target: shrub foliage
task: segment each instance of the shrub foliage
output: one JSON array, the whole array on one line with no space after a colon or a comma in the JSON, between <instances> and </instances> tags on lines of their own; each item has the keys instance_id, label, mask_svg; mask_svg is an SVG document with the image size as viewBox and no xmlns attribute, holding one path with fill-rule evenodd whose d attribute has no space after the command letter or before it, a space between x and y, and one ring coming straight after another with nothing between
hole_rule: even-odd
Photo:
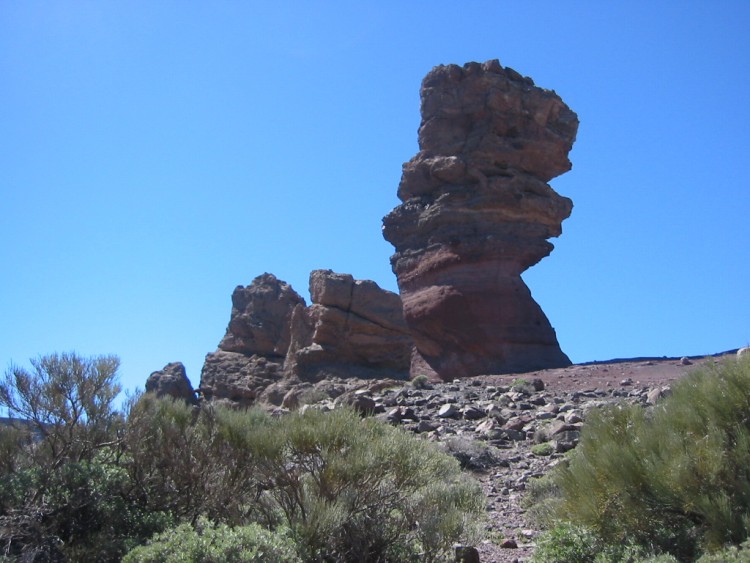
<instances>
[{"instance_id":1,"label":"shrub foliage","mask_svg":"<svg viewBox=\"0 0 750 563\"><path fill-rule=\"evenodd\" d=\"M694 560L704 551L713 551L727 544L741 544L750 534L750 362L730 360L719 364L711 364L690 374L673 386L673 395L651 409L622 405L603 409L589 416L579 445L566 464L561 464L546 485L537 486L538 498L537 513L545 516L548 524L566 522L593 535L597 542L612 546L632 542L658 553L669 553L681 560Z\"/></svg>"},{"instance_id":2,"label":"shrub foliage","mask_svg":"<svg viewBox=\"0 0 750 563\"><path fill-rule=\"evenodd\" d=\"M484 503L479 485L461 472L457 461L431 444L403 431L343 409L327 413L315 409L275 418L259 410L234 411L205 405L200 408L147 394L133 399L122 413L112 407L118 391L116 357L88 359L69 354L32 361L33 373L13 366L0 384L0 405L28 422L0 429L0 555L32 561L120 561L224 561L433 561L445 556L455 541L472 541Z\"/></svg>"}]
</instances>

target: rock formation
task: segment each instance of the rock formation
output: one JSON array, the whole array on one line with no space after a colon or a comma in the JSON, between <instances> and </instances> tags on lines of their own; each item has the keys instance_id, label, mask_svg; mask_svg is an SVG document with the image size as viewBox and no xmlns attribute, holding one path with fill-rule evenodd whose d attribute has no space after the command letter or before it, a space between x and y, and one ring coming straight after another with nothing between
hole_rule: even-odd
<instances>
[{"instance_id":1,"label":"rock formation","mask_svg":"<svg viewBox=\"0 0 750 563\"><path fill-rule=\"evenodd\" d=\"M335 273L329 270L316 270L310 274L310 293L313 304L309 307L296 306L292 316L291 343L286 359L285 372L306 381L315 381L328 377L391 378L403 379L408 377L413 342L403 319L401 302L397 294L381 289L376 283L368 280L354 280L351 275Z\"/></svg>"},{"instance_id":2,"label":"rock formation","mask_svg":"<svg viewBox=\"0 0 750 563\"><path fill-rule=\"evenodd\" d=\"M245 405L251 405L263 390L283 377L283 366L290 339L290 324L292 313L297 305L305 306L305 301L290 285L266 273L255 278L248 287L238 286L232 294L232 309L227 331L216 352L207 355L201 374L200 392L208 400Z\"/></svg>"},{"instance_id":3,"label":"rock formation","mask_svg":"<svg viewBox=\"0 0 750 563\"><path fill-rule=\"evenodd\" d=\"M216 352L207 355L201 375L200 391L207 400L243 405L249 405L259 400L280 405L291 389L303 382L316 382L329 377L386 378L404 379L408 376L413 343L404 322L398 295L380 288L374 282L355 280L349 275L335 273L329 270L315 270L310 275L311 307L286 283L269 274L260 275L247 287L237 287L232 296L232 311L227 331Z\"/></svg>"},{"instance_id":4,"label":"rock formation","mask_svg":"<svg viewBox=\"0 0 750 563\"><path fill-rule=\"evenodd\" d=\"M405 164L397 195L403 202L384 218L383 235L397 250L390 260L399 285L405 318L418 349L412 361L412 375L424 373L444 379L490 373L522 372L571 364L560 348L553 328L521 278L521 273L549 254L554 247L546 239L561 235L561 222L571 214L572 201L557 194L546 182L571 168L567 155L577 134L578 118L554 92L535 87L533 81L494 61L435 67L424 79L421 90L422 121L419 130L419 153Z\"/></svg>"},{"instance_id":5,"label":"rock formation","mask_svg":"<svg viewBox=\"0 0 750 563\"><path fill-rule=\"evenodd\" d=\"M186 401L189 404L197 404L197 397L187 376L184 365L180 362L175 362L167 364L162 370L153 372L147 380L145 386L146 392L153 392L159 397L167 396Z\"/></svg>"}]
</instances>

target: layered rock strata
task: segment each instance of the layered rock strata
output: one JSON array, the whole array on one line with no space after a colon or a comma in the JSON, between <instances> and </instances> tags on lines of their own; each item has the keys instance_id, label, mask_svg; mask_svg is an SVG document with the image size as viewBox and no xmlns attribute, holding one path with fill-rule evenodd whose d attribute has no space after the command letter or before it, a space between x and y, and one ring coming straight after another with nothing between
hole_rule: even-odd
<instances>
[{"instance_id":1,"label":"layered rock strata","mask_svg":"<svg viewBox=\"0 0 750 563\"><path fill-rule=\"evenodd\" d=\"M329 270L316 270L310 274L310 293L313 304L309 307L296 306L291 319L291 343L286 357L285 372L306 381L315 381L328 377L389 378L404 379L408 376L413 343L403 318L400 298L397 294L381 289L375 282L367 280L354 280L351 275L335 273Z\"/></svg>"},{"instance_id":2,"label":"layered rock strata","mask_svg":"<svg viewBox=\"0 0 750 563\"><path fill-rule=\"evenodd\" d=\"M445 379L491 373L523 372L571 364L560 348L553 328L521 278L521 273L549 254L554 247L546 239L561 235L561 222L571 214L572 201L557 194L546 182L572 167L567 157L577 134L578 118L554 92L536 87L532 81L493 60L483 64L437 66L424 78L421 89L421 119L418 154L405 164L397 195L403 202L384 218L383 236L396 247L390 263L398 279L405 318L417 346L411 367L412 375L423 373Z\"/></svg>"},{"instance_id":3,"label":"layered rock strata","mask_svg":"<svg viewBox=\"0 0 750 563\"><path fill-rule=\"evenodd\" d=\"M236 288L232 296L232 312L227 331L216 352L207 355L201 377L200 391L206 399L238 405L250 405L257 401L279 404L296 386L329 378L389 378L404 379L408 376L413 342L403 319L399 297L368 280L355 280L351 275L335 273L329 270L316 270L310 274L310 292L312 303L309 307L290 285L269 274L257 277L250 286Z\"/></svg>"}]
</instances>

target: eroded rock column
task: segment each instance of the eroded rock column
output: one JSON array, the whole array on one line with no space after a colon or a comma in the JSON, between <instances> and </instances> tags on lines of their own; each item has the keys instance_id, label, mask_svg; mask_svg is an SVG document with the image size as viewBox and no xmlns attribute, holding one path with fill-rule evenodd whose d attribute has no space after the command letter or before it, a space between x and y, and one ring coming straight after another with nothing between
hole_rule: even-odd
<instances>
[{"instance_id":1,"label":"eroded rock column","mask_svg":"<svg viewBox=\"0 0 750 563\"><path fill-rule=\"evenodd\" d=\"M552 326L521 278L521 273L549 254L554 246L546 239L561 235L561 222L571 214L572 201L556 193L546 182L572 168L567 156L577 135L578 118L554 92L536 87L532 80L494 61L435 67L422 82L418 154L404 165L398 195L402 203L384 218L383 236L396 247L391 262L399 283L405 318L418 349L412 359L411 375L425 373L445 379L482 374L520 372L569 365L571 360L561 351Z\"/></svg>"}]
</instances>

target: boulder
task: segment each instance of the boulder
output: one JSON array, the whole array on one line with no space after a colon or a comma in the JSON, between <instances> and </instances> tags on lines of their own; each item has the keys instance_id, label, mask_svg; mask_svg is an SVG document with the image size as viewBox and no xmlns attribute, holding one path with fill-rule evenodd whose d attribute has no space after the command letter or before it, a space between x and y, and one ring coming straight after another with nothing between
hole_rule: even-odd
<instances>
[{"instance_id":1,"label":"boulder","mask_svg":"<svg viewBox=\"0 0 750 563\"><path fill-rule=\"evenodd\" d=\"M164 397L166 396L181 400L193 405L198 403L197 397L187 376L184 365L180 362L174 362L166 365L163 369L151 373L146 382L145 386L146 392L150 392L155 393L157 397Z\"/></svg>"},{"instance_id":2,"label":"boulder","mask_svg":"<svg viewBox=\"0 0 750 563\"><path fill-rule=\"evenodd\" d=\"M570 365L570 361L560 348L553 328L521 278L521 273L550 253L553 247L547 239L561 234L561 222L571 214L572 201L557 194L546 182L572 167L567 157L575 138L579 119L554 92L534 86L533 81L494 61L435 67L424 79L421 90L422 121L419 130L419 153L404 165L398 195L402 202L383 219L383 236L396 247L390 263L399 283L405 320L417 345L411 368L412 376L422 373L445 380L481 374L522 372Z\"/></svg>"}]
</instances>

